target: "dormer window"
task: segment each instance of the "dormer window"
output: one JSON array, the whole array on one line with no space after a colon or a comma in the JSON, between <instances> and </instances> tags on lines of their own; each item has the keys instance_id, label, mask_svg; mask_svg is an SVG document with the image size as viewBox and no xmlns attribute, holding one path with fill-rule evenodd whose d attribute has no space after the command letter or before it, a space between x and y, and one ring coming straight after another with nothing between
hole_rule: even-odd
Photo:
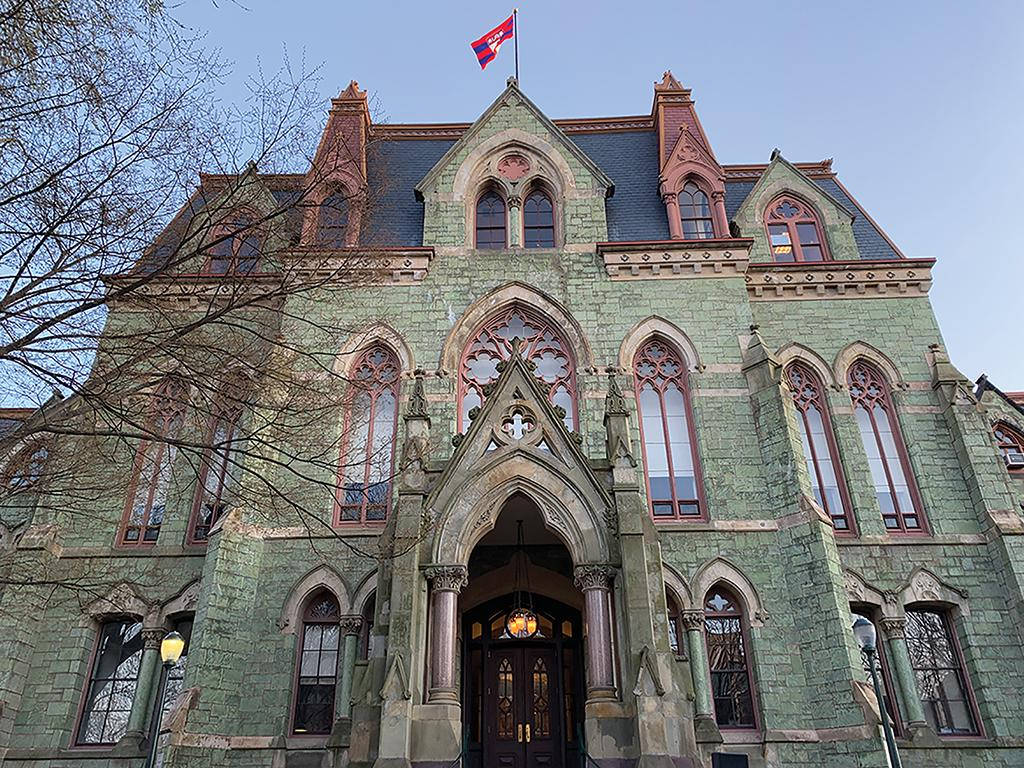
<instances>
[{"instance_id":1,"label":"dormer window","mask_svg":"<svg viewBox=\"0 0 1024 768\"><path fill-rule=\"evenodd\" d=\"M683 237L685 240L714 238L712 211L708 196L693 180L686 182L679 194L678 200Z\"/></svg>"},{"instance_id":2,"label":"dormer window","mask_svg":"<svg viewBox=\"0 0 1024 768\"><path fill-rule=\"evenodd\" d=\"M348 226L348 195L339 190L327 196L321 204L318 213L316 236L316 245L331 248L342 248L346 246L346 238Z\"/></svg>"},{"instance_id":3,"label":"dormer window","mask_svg":"<svg viewBox=\"0 0 1024 768\"><path fill-rule=\"evenodd\" d=\"M772 255L776 262L820 262L829 258L822 227L815 212L806 204L792 196L787 195L776 199L766 210L765 222Z\"/></svg>"},{"instance_id":4,"label":"dormer window","mask_svg":"<svg viewBox=\"0 0 1024 768\"><path fill-rule=\"evenodd\" d=\"M227 274L244 274L256 272L261 248L261 237L251 218L245 217L237 217L217 227L214 233L214 243L208 250L209 258L206 269L207 273L218 275Z\"/></svg>"},{"instance_id":5,"label":"dormer window","mask_svg":"<svg viewBox=\"0 0 1024 768\"><path fill-rule=\"evenodd\" d=\"M550 197L545 191L538 189L531 192L526 199L523 207L524 227L524 245L528 248L553 248L555 244L553 204Z\"/></svg>"},{"instance_id":6,"label":"dormer window","mask_svg":"<svg viewBox=\"0 0 1024 768\"><path fill-rule=\"evenodd\" d=\"M495 190L489 190L482 195L477 202L475 227L476 233L476 248L481 249L503 249L507 247L506 205L504 200Z\"/></svg>"}]
</instances>

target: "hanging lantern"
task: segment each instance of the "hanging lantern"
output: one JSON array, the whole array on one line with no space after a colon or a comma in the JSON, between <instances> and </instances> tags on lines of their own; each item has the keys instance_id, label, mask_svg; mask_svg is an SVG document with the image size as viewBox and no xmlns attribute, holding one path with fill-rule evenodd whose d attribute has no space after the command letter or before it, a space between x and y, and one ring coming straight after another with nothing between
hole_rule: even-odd
<instances>
[{"instance_id":1,"label":"hanging lantern","mask_svg":"<svg viewBox=\"0 0 1024 768\"><path fill-rule=\"evenodd\" d=\"M506 629L510 638L523 639L531 637L538 631L538 620L532 609L532 596L529 590L528 561L525 553L522 526L523 521L518 521L516 552L513 554L514 572L514 608L508 615L506 619ZM526 583L526 593L529 604L528 608L523 608L523 596L522 583L524 575Z\"/></svg>"},{"instance_id":2,"label":"hanging lantern","mask_svg":"<svg viewBox=\"0 0 1024 768\"><path fill-rule=\"evenodd\" d=\"M538 622L536 616L530 611L523 609L516 609L509 613L506 623L506 627L508 632L511 637L519 639L529 638L535 634L538 626Z\"/></svg>"}]
</instances>

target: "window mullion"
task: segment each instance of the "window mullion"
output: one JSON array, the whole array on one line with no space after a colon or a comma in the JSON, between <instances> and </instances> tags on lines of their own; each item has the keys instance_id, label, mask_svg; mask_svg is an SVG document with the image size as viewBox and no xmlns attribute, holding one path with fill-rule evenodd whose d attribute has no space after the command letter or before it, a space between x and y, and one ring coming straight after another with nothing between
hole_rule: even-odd
<instances>
[{"instance_id":1,"label":"window mullion","mask_svg":"<svg viewBox=\"0 0 1024 768\"><path fill-rule=\"evenodd\" d=\"M668 469L671 499L673 504L673 517L680 518L679 501L676 486L676 480L670 433L668 425L668 416L664 392L665 388L674 382L668 380L659 388L655 388L659 399L663 434L665 441L666 460Z\"/></svg>"}]
</instances>

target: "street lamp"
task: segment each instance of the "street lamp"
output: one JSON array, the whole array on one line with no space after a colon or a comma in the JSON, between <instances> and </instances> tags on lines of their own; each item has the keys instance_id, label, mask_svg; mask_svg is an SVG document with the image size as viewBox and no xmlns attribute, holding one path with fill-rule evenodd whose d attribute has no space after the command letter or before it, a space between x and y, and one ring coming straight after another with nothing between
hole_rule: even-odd
<instances>
[{"instance_id":1,"label":"street lamp","mask_svg":"<svg viewBox=\"0 0 1024 768\"><path fill-rule=\"evenodd\" d=\"M158 740L160 724L162 719L163 703L168 675L171 669L176 665L182 654L186 642L180 633L171 630L161 641L160 652L162 663L158 688L150 723L149 736L149 752L145 768L154 768L158 747Z\"/></svg>"},{"instance_id":2,"label":"street lamp","mask_svg":"<svg viewBox=\"0 0 1024 768\"><path fill-rule=\"evenodd\" d=\"M852 630L859 647L867 660L882 723L889 760L892 768L902 768L902 764L899 754L890 722L885 706L875 662L876 656L876 632L874 624L863 616L858 616L852 626Z\"/></svg>"}]
</instances>

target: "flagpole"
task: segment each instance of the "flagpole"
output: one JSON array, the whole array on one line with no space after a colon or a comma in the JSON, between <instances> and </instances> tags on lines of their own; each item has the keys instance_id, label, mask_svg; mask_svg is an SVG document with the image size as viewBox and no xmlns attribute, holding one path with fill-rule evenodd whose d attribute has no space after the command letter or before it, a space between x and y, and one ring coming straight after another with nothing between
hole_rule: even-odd
<instances>
[{"instance_id":1,"label":"flagpole","mask_svg":"<svg viewBox=\"0 0 1024 768\"><path fill-rule=\"evenodd\" d=\"M517 17L518 9L514 7L513 14L513 33L514 45L515 67L515 77L518 85L519 81L519 66L518 43L519 38L517 24Z\"/></svg>"}]
</instances>

